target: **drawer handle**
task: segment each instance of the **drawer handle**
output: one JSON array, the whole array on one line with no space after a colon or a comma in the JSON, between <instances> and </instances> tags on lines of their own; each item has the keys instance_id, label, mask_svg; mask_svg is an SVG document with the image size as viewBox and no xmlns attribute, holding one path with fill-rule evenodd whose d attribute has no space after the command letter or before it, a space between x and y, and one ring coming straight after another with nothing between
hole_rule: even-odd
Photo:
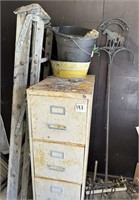
<instances>
[{"instance_id":1,"label":"drawer handle","mask_svg":"<svg viewBox=\"0 0 139 200\"><path fill-rule=\"evenodd\" d=\"M65 171L65 168L59 166L49 165L48 166L49 170L51 170L63 172Z\"/></svg>"},{"instance_id":2,"label":"drawer handle","mask_svg":"<svg viewBox=\"0 0 139 200\"><path fill-rule=\"evenodd\" d=\"M66 126L57 124L48 124L48 128L51 129L62 130L66 130L67 129Z\"/></svg>"},{"instance_id":3,"label":"drawer handle","mask_svg":"<svg viewBox=\"0 0 139 200\"><path fill-rule=\"evenodd\" d=\"M50 113L53 114L65 115L65 107L55 106L50 106Z\"/></svg>"},{"instance_id":4,"label":"drawer handle","mask_svg":"<svg viewBox=\"0 0 139 200\"><path fill-rule=\"evenodd\" d=\"M62 194L64 193L64 189L60 187L54 186L50 186L51 192L51 193L55 193Z\"/></svg>"},{"instance_id":5,"label":"drawer handle","mask_svg":"<svg viewBox=\"0 0 139 200\"><path fill-rule=\"evenodd\" d=\"M50 156L53 158L65 159L64 158L64 152L55 151L51 150L50 152Z\"/></svg>"}]
</instances>

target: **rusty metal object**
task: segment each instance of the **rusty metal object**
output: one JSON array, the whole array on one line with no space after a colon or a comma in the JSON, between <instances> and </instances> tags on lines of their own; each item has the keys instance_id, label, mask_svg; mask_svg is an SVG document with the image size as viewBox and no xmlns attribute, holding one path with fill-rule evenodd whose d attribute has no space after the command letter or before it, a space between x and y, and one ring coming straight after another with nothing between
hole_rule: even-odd
<instances>
[{"instance_id":1,"label":"rusty metal object","mask_svg":"<svg viewBox=\"0 0 139 200\"><path fill-rule=\"evenodd\" d=\"M114 49L119 47L119 48L123 46L125 38L116 32L112 31L108 29L106 29L103 31L103 35L107 35L107 39L106 46L112 48L113 46Z\"/></svg>"},{"instance_id":2,"label":"rusty metal object","mask_svg":"<svg viewBox=\"0 0 139 200\"><path fill-rule=\"evenodd\" d=\"M37 199L48 199L79 200L84 200L85 187L86 183L87 164L89 143L90 125L92 106L92 101L94 86L94 76L88 75L84 80L79 82L75 80L73 81L66 79L62 79L52 76L31 87L27 90L30 133L32 168L32 178L34 186L34 197ZM62 193L63 189L65 193ZM56 189L57 193L54 192Z\"/></svg>"},{"instance_id":3,"label":"rusty metal object","mask_svg":"<svg viewBox=\"0 0 139 200\"><path fill-rule=\"evenodd\" d=\"M103 180L102 175L99 175L94 182L93 179L94 174L92 173L88 173L87 177L86 186L86 193L85 200L100 199L138 199L139 195L138 187L135 185L133 183L130 179L127 179L121 176L119 177L109 177L108 182L106 185L104 178Z\"/></svg>"},{"instance_id":4,"label":"rusty metal object","mask_svg":"<svg viewBox=\"0 0 139 200\"><path fill-rule=\"evenodd\" d=\"M97 160L95 161L94 174L93 180L95 183L97 172L98 161Z\"/></svg>"},{"instance_id":5,"label":"rusty metal object","mask_svg":"<svg viewBox=\"0 0 139 200\"><path fill-rule=\"evenodd\" d=\"M134 64L134 54L131 50L126 47L125 39L128 39L128 35L129 27L126 22L121 19L117 18L113 18L115 19L108 19L101 23L98 29L103 32L103 35L106 35L106 45L102 47L99 48L99 52L104 51L108 54L109 58L108 68L107 79L107 102L106 125L106 152L105 154L106 158L105 165L105 183L107 183L108 179L108 165L109 143L109 130L110 106L110 85L111 73L113 61L115 57L117 54L118 53L122 51L126 51L130 53L132 55L133 59L133 66ZM112 25L114 24L121 27L122 31L123 32L121 33L126 35L124 38L124 36L116 32L115 32L108 28L108 27Z\"/></svg>"}]
</instances>

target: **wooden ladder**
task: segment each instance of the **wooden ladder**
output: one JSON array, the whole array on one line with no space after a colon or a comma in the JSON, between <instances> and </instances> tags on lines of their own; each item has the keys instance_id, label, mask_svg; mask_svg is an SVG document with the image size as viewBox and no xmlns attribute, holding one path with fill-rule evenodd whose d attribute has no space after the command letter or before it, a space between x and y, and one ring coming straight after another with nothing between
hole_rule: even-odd
<instances>
[{"instance_id":1,"label":"wooden ladder","mask_svg":"<svg viewBox=\"0 0 139 200\"><path fill-rule=\"evenodd\" d=\"M26 106L27 108L26 97L26 88L40 81L40 77L41 67L42 63L48 61L51 56L52 40L52 34L50 24L50 18L48 14L37 4L31 4L31 5L20 7L13 13L17 14L16 37L15 49L14 72L13 98L12 105L11 126L10 147L8 177L7 196L7 200L14 200L18 199L19 192L20 190L20 199L27 199L28 186L29 182L30 169L29 146L27 115ZM42 49L46 50L45 51L44 58L42 58Z\"/></svg>"}]
</instances>

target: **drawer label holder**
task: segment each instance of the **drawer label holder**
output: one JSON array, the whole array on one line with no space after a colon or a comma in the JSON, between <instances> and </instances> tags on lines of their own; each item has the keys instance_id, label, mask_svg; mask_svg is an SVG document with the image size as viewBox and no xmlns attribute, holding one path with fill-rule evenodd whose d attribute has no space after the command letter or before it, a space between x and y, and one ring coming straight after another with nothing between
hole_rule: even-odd
<instances>
[{"instance_id":1,"label":"drawer label holder","mask_svg":"<svg viewBox=\"0 0 139 200\"><path fill-rule=\"evenodd\" d=\"M65 159L64 158L64 152L62 152L51 150L50 152L50 156L53 158Z\"/></svg>"},{"instance_id":2,"label":"drawer label holder","mask_svg":"<svg viewBox=\"0 0 139 200\"><path fill-rule=\"evenodd\" d=\"M65 115L65 107L57 106L50 106L50 113L53 114Z\"/></svg>"},{"instance_id":3,"label":"drawer label holder","mask_svg":"<svg viewBox=\"0 0 139 200\"><path fill-rule=\"evenodd\" d=\"M63 188L51 185L50 187L51 193L55 193L62 194L64 193L64 189Z\"/></svg>"}]
</instances>

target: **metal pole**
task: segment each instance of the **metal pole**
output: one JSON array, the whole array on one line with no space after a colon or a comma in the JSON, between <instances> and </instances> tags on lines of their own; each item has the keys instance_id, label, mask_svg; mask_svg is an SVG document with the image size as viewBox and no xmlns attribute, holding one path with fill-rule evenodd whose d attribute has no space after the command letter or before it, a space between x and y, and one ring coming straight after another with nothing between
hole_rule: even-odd
<instances>
[{"instance_id":1,"label":"metal pole","mask_svg":"<svg viewBox=\"0 0 139 200\"><path fill-rule=\"evenodd\" d=\"M93 180L95 183L97 171L98 161L97 160L95 161L94 174Z\"/></svg>"},{"instance_id":2,"label":"metal pole","mask_svg":"<svg viewBox=\"0 0 139 200\"><path fill-rule=\"evenodd\" d=\"M107 111L106 115L107 113L106 126L106 156L105 160L106 158L105 163L105 183L107 183L108 179L108 169L109 153L109 118L110 112L109 114L110 110L110 87L111 71L111 58L110 60L110 64L108 66L107 82Z\"/></svg>"}]
</instances>

